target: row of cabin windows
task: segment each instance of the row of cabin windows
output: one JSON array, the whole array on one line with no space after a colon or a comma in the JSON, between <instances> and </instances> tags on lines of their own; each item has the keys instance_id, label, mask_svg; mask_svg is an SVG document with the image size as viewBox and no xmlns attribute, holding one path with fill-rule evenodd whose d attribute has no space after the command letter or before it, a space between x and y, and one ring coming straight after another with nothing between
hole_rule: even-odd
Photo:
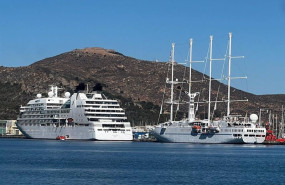
<instances>
[{"instance_id":1,"label":"row of cabin windows","mask_svg":"<svg viewBox=\"0 0 285 185\"><path fill-rule=\"evenodd\" d=\"M60 110L53 110L49 111L46 111L47 114L51 114L60 113Z\"/></svg>"},{"instance_id":2,"label":"row of cabin windows","mask_svg":"<svg viewBox=\"0 0 285 185\"><path fill-rule=\"evenodd\" d=\"M28 119L30 120L22 120L22 122L27 123L43 123L51 121L51 119L39 119L41 120L37 119L32 119L34 120ZM125 119L112 119L112 122L127 122L127 120ZM89 121L99 121L99 119L97 118L88 118ZM79 119L78 121L80 121Z\"/></svg>"},{"instance_id":3,"label":"row of cabin windows","mask_svg":"<svg viewBox=\"0 0 285 185\"><path fill-rule=\"evenodd\" d=\"M102 127L110 127L119 128L123 128L126 127L122 124L102 124Z\"/></svg>"},{"instance_id":4,"label":"row of cabin windows","mask_svg":"<svg viewBox=\"0 0 285 185\"><path fill-rule=\"evenodd\" d=\"M62 104L49 103L47 103L47 106L56 106L54 107L62 106Z\"/></svg>"},{"instance_id":5,"label":"row of cabin windows","mask_svg":"<svg viewBox=\"0 0 285 185\"><path fill-rule=\"evenodd\" d=\"M44 104L32 104L34 105L30 105L29 108L34 109L32 108L36 109L40 108L45 107ZM63 105L61 104L48 104L50 103L46 104L46 107L59 107Z\"/></svg>"},{"instance_id":6,"label":"row of cabin windows","mask_svg":"<svg viewBox=\"0 0 285 185\"><path fill-rule=\"evenodd\" d=\"M120 107L118 103L118 106L113 106L115 105L111 106L102 106L107 104L102 104L101 106L97 106L85 105L78 105L75 107L79 108L83 107L88 108L98 108L102 107L109 108L116 108Z\"/></svg>"},{"instance_id":7,"label":"row of cabin windows","mask_svg":"<svg viewBox=\"0 0 285 185\"><path fill-rule=\"evenodd\" d=\"M123 114L85 114L85 116L92 116L96 117L94 116L101 117L116 117L120 118L121 117L125 117L125 115Z\"/></svg>"},{"instance_id":8,"label":"row of cabin windows","mask_svg":"<svg viewBox=\"0 0 285 185\"><path fill-rule=\"evenodd\" d=\"M247 129L247 132L266 132L263 130L259 130Z\"/></svg>"},{"instance_id":9,"label":"row of cabin windows","mask_svg":"<svg viewBox=\"0 0 285 185\"><path fill-rule=\"evenodd\" d=\"M31 111L36 110L34 111L43 110L45 109L42 107L38 107L40 108L32 108L28 109Z\"/></svg>"},{"instance_id":10,"label":"row of cabin windows","mask_svg":"<svg viewBox=\"0 0 285 185\"><path fill-rule=\"evenodd\" d=\"M28 105L31 107L35 107L44 106L44 104L42 103L38 104L34 104Z\"/></svg>"},{"instance_id":11,"label":"row of cabin windows","mask_svg":"<svg viewBox=\"0 0 285 185\"><path fill-rule=\"evenodd\" d=\"M244 137L265 137L265 135L260 135L248 134L244 134ZM240 137L243 135L239 134L233 134L234 137Z\"/></svg>"},{"instance_id":12,"label":"row of cabin windows","mask_svg":"<svg viewBox=\"0 0 285 185\"><path fill-rule=\"evenodd\" d=\"M121 106L118 104L116 105L83 105L80 107L91 108L100 108L104 107L111 108L118 108Z\"/></svg>"},{"instance_id":13,"label":"row of cabin windows","mask_svg":"<svg viewBox=\"0 0 285 185\"><path fill-rule=\"evenodd\" d=\"M221 129L222 132L243 132L243 129Z\"/></svg>"},{"instance_id":14,"label":"row of cabin windows","mask_svg":"<svg viewBox=\"0 0 285 185\"><path fill-rule=\"evenodd\" d=\"M59 109L61 107L59 106L55 106L51 107L47 107L46 109L48 110L53 109Z\"/></svg>"},{"instance_id":15,"label":"row of cabin windows","mask_svg":"<svg viewBox=\"0 0 285 185\"><path fill-rule=\"evenodd\" d=\"M59 114L59 112L51 113L50 112L46 114L37 112L26 112L25 114L21 114L20 117L23 118L49 118L54 116L55 114ZM65 111L61 111L61 113L65 113L66 114L70 112L70 110L63 110Z\"/></svg>"},{"instance_id":16,"label":"row of cabin windows","mask_svg":"<svg viewBox=\"0 0 285 185\"><path fill-rule=\"evenodd\" d=\"M247 135L249 134L244 134L244 137L265 137L265 135L257 135L251 134Z\"/></svg>"},{"instance_id":17,"label":"row of cabin windows","mask_svg":"<svg viewBox=\"0 0 285 185\"><path fill-rule=\"evenodd\" d=\"M56 127L61 126L86 126L86 127L90 125L88 124L80 124L76 123L72 125L65 124L61 124L57 123L58 124L52 123L43 123L39 124L33 123L19 123L19 125L28 126L52 126Z\"/></svg>"},{"instance_id":18,"label":"row of cabin windows","mask_svg":"<svg viewBox=\"0 0 285 185\"><path fill-rule=\"evenodd\" d=\"M40 119L42 120L34 119L32 120L23 120L20 122L27 123L42 123L52 121L51 119L45 119L47 120Z\"/></svg>"},{"instance_id":19,"label":"row of cabin windows","mask_svg":"<svg viewBox=\"0 0 285 185\"><path fill-rule=\"evenodd\" d=\"M127 122L127 120L125 119L112 119L112 122ZM97 118L88 118L89 121L99 121L99 119Z\"/></svg>"},{"instance_id":20,"label":"row of cabin windows","mask_svg":"<svg viewBox=\"0 0 285 185\"><path fill-rule=\"evenodd\" d=\"M39 114L52 114L65 113L69 113L70 111L70 109L57 110L53 110L43 111L45 109L41 109L41 111L25 111L25 114L36 114L34 115Z\"/></svg>"},{"instance_id":21,"label":"row of cabin windows","mask_svg":"<svg viewBox=\"0 0 285 185\"><path fill-rule=\"evenodd\" d=\"M239 134L233 134L234 137L241 137L243 135Z\"/></svg>"},{"instance_id":22,"label":"row of cabin windows","mask_svg":"<svg viewBox=\"0 0 285 185\"><path fill-rule=\"evenodd\" d=\"M85 109L86 112L120 112L124 113L124 110L100 110L102 109L98 110Z\"/></svg>"},{"instance_id":23,"label":"row of cabin windows","mask_svg":"<svg viewBox=\"0 0 285 185\"><path fill-rule=\"evenodd\" d=\"M242 132L245 130L241 129L221 129L221 131L226 132ZM266 131L262 130L256 130L252 129L248 129L244 131L251 132L258 132L262 133Z\"/></svg>"},{"instance_id":24,"label":"row of cabin windows","mask_svg":"<svg viewBox=\"0 0 285 185\"><path fill-rule=\"evenodd\" d=\"M21 115L18 117L23 118L33 118L31 119L40 118L48 118L46 119L51 118L52 118L56 116L59 116L57 115L36 115L38 116L32 115Z\"/></svg>"},{"instance_id":25,"label":"row of cabin windows","mask_svg":"<svg viewBox=\"0 0 285 185\"><path fill-rule=\"evenodd\" d=\"M108 130L112 130L112 129L96 129L99 131L103 131L104 130L104 131ZM124 131L125 131L125 129L114 129L113 130Z\"/></svg>"},{"instance_id":26,"label":"row of cabin windows","mask_svg":"<svg viewBox=\"0 0 285 185\"><path fill-rule=\"evenodd\" d=\"M42 114L41 111L25 111L25 112L20 114L24 115L22 114L27 115L41 115Z\"/></svg>"},{"instance_id":27,"label":"row of cabin windows","mask_svg":"<svg viewBox=\"0 0 285 185\"><path fill-rule=\"evenodd\" d=\"M98 129L98 131L106 131L104 132L112 131L116 132L119 131L123 132L127 131L128 132L132 130L126 129L128 130L122 129Z\"/></svg>"},{"instance_id":28,"label":"row of cabin windows","mask_svg":"<svg viewBox=\"0 0 285 185\"><path fill-rule=\"evenodd\" d=\"M21 118L52 118L55 116L53 115L37 115L39 116L31 115L21 115Z\"/></svg>"},{"instance_id":29,"label":"row of cabin windows","mask_svg":"<svg viewBox=\"0 0 285 185\"><path fill-rule=\"evenodd\" d=\"M115 102L111 102L97 101L86 101L86 104L100 104L98 105L107 104L111 104L116 105L119 103Z\"/></svg>"},{"instance_id":30,"label":"row of cabin windows","mask_svg":"<svg viewBox=\"0 0 285 185\"><path fill-rule=\"evenodd\" d=\"M89 105L85 105L82 107L89 108L100 108L100 106L93 106Z\"/></svg>"},{"instance_id":31,"label":"row of cabin windows","mask_svg":"<svg viewBox=\"0 0 285 185\"><path fill-rule=\"evenodd\" d=\"M251 124L237 123L236 122L232 124L235 126L238 126L251 127Z\"/></svg>"}]
</instances>

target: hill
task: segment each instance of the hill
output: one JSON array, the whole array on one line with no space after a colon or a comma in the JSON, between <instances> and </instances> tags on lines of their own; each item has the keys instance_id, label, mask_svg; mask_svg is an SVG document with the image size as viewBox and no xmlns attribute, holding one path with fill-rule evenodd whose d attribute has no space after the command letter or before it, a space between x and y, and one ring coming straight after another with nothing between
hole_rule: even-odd
<instances>
[{"instance_id":1,"label":"hill","mask_svg":"<svg viewBox=\"0 0 285 185\"><path fill-rule=\"evenodd\" d=\"M72 93L79 83L84 83L93 86L97 83L101 83L104 88L104 92L108 97L119 99L122 105L126 110L129 121L136 124L155 124L157 121L164 90L169 65L165 62L153 62L140 60L126 56L118 52L101 48L87 48L83 49L78 49L68 52L36 62L28 66L20 67L0 67L0 119L16 119L19 110L19 106L25 104L38 93L46 93L50 84L59 86ZM285 103L285 95L256 95L232 88L232 99L248 99L248 102L237 102L232 104L232 113L245 115L247 113L258 113L260 108L267 108L280 113L282 104ZM213 101L215 98L219 87L219 99L226 99L227 91L227 86L216 81L213 81ZM208 85L206 81L202 83L197 83L193 84L193 91L201 92L200 100L207 99ZM176 76L179 80L188 79L188 76L183 77L183 74L189 74L189 69L181 65L175 65ZM216 116L221 116L225 114L225 103L220 103L216 112ZM202 119L206 113L207 108L205 104L200 104L199 115ZM203 74L194 70L192 72L194 81L203 79ZM184 117L186 112L185 104L178 113L178 117ZM165 108L165 114L161 120L166 120L168 116ZM183 84L182 88L188 88L186 84ZM183 95L183 100L187 101L187 97Z\"/></svg>"}]
</instances>

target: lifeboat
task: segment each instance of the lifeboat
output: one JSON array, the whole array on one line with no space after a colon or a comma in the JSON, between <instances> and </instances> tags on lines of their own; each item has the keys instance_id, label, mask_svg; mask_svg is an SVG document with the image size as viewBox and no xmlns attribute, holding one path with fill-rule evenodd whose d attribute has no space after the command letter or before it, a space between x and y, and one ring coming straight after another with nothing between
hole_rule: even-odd
<instances>
[{"instance_id":1,"label":"lifeboat","mask_svg":"<svg viewBox=\"0 0 285 185\"><path fill-rule=\"evenodd\" d=\"M196 132L200 132L201 130L201 126L195 125L193 126L192 127L193 131Z\"/></svg>"},{"instance_id":2,"label":"lifeboat","mask_svg":"<svg viewBox=\"0 0 285 185\"><path fill-rule=\"evenodd\" d=\"M56 140L65 140L67 138L64 136L58 136L57 135Z\"/></svg>"},{"instance_id":3,"label":"lifeboat","mask_svg":"<svg viewBox=\"0 0 285 185\"><path fill-rule=\"evenodd\" d=\"M68 118L67 121L69 123L73 123L73 119L72 118Z\"/></svg>"}]
</instances>

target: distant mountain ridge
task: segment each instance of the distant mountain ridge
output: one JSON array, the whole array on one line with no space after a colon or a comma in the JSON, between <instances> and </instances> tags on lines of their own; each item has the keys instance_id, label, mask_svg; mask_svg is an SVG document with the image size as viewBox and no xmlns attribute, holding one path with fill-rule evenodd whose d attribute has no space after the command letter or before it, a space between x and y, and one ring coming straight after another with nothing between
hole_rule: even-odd
<instances>
[{"instance_id":1,"label":"distant mountain ridge","mask_svg":"<svg viewBox=\"0 0 285 185\"><path fill-rule=\"evenodd\" d=\"M19 110L19 106L25 104L38 93L47 93L49 85L56 85L62 87L68 91L72 92L79 83L84 83L93 86L97 83L101 83L105 93L114 98L120 99L125 108L130 121L136 123L153 123L157 122L159 109L163 95L168 68L168 62L153 62L141 60L126 56L116 51L100 48L87 48L83 49L76 49L72 51L60 54L56 56L44 59L27 66L21 67L0 67L0 94L0 119L16 119ZM239 114L254 113L258 113L260 108L268 108L280 113L281 109L281 105L285 103L285 95L256 95L232 88L232 99L248 99L248 102L240 102L232 103L232 113ZM218 87L220 86L219 98L226 99L227 95L227 86L216 81L213 81L213 101L216 96ZM198 84L193 84L193 91L201 92L201 99L206 99L208 91L208 84L206 82ZM175 65L176 70L175 77L182 81L184 73L189 74L189 68L187 68L185 73L185 67L181 65ZM217 117L225 114L225 102L218 105ZM193 79L200 80L203 76L200 72L193 70ZM200 105L200 118L205 114L204 105ZM185 105L180 112L180 117L186 116ZM183 94L183 99L187 102L187 97ZM166 114L163 119L168 119ZM185 79L189 79L186 74ZM182 88L188 88L186 85Z\"/></svg>"}]
</instances>

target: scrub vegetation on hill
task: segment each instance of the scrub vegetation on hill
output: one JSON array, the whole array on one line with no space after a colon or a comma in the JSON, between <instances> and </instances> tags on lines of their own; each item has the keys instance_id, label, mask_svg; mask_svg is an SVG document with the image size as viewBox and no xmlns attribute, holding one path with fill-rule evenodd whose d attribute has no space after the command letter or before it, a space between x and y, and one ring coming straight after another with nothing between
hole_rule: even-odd
<instances>
[{"instance_id":1,"label":"scrub vegetation on hill","mask_svg":"<svg viewBox=\"0 0 285 185\"><path fill-rule=\"evenodd\" d=\"M47 94L50 85L56 85L64 89L61 93L65 91L73 92L80 83L84 83L90 87L98 83L103 84L103 92L110 98L118 99L125 110L129 121L134 125L157 124L163 93L165 91L165 102L169 96L169 86L164 90L165 86L165 80L168 75L168 62L155 62L139 60L122 54L112 50L108 50L101 48L86 48L84 49L78 49L68 52L36 62L28 66L20 67L0 67L0 119L16 119L19 112L20 105L24 105L38 93ZM260 108L268 109L280 114L281 110L281 106L285 103L285 95L256 95L232 88L232 99L248 99L248 102L238 102L232 103L232 113L242 115L253 113L258 114ZM225 100L227 96L227 86L214 80L212 85L213 101L218 93L220 100ZM202 83L194 83L192 88L193 92L200 92L200 100L206 101L208 96L208 85L206 80ZM188 76L183 77L183 74L189 74L189 69L181 65L175 65L175 77L182 81L188 80ZM226 114L226 103L219 103L214 117L220 117ZM187 116L187 106L181 103L180 110L177 114L177 120ZM205 103L200 105L197 116L203 119L207 114L207 108ZM193 80L200 80L206 76L197 71L192 70ZM160 121L166 121L169 117L169 112L165 105ZM186 102L189 100L182 90L182 97L181 102ZM188 89L187 84L184 82L180 89ZM181 92L175 87L176 95Z\"/></svg>"}]
</instances>

